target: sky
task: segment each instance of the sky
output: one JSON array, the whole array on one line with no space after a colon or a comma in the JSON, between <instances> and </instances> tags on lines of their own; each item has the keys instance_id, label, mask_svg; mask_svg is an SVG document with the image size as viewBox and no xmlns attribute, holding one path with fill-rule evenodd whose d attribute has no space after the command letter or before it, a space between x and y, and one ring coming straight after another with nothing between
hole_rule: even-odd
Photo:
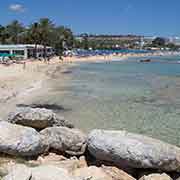
<instances>
[{"instance_id":1,"label":"sky","mask_svg":"<svg viewBox=\"0 0 180 180\"><path fill-rule=\"evenodd\" d=\"M72 29L75 34L85 33L102 34L133 34L151 36L180 36L180 0L0 0L0 24L5 25L16 19L20 21L25 25L27 25L43 17L47 17L51 19L55 24L60 25L64 25Z\"/></svg>"}]
</instances>

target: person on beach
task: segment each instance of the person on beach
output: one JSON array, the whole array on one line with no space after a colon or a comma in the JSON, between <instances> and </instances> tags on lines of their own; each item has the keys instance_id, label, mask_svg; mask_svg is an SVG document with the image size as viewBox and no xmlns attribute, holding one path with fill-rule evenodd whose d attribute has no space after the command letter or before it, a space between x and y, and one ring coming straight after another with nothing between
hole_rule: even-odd
<instances>
[{"instance_id":1,"label":"person on beach","mask_svg":"<svg viewBox=\"0 0 180 180\"><path fill-rule=\"evenodd\" d=\"M49 65L50 61L50 56L48 56L47 58L47 62Z\"/></svg>"},{"instance_id":2,"label":"person on beach","mask_svg":"<svg viewBox=\"0 0 180 180\"><path fill-rule=\"evenodd\" d=\"M60 54L59 59L63 64L63 58Z\"/></svg>"},{"instance_id":3,"label":"person on beach","mask_svg":"<svg viewBox=\"0 0 180 180\"><path fill-rule=\"evenodd\" d=\"M24 60L23 65L23 70L27 69L26 68L26 62Z\"/></svg>"}]
</instances>

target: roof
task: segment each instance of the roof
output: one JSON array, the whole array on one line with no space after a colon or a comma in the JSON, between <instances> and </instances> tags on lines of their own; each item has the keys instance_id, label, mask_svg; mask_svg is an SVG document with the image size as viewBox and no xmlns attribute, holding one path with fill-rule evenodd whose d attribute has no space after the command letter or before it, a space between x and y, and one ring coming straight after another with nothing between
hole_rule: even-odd
<instances>
[{"instance_id":1,"label":"roof","mask_svg":"<svg viewBox=\"0 0 180 180\"><path fill-rule=\"evenodd\" d=\"M20 49L31 48L35 48L36 45L34 44L8 44L4 45L0 45L0 49ZM37 48L43 48L43 45L37 45ZM50 47L46 46L48 47L46 48L52 48Z\"/></svg>"}]
</instances>

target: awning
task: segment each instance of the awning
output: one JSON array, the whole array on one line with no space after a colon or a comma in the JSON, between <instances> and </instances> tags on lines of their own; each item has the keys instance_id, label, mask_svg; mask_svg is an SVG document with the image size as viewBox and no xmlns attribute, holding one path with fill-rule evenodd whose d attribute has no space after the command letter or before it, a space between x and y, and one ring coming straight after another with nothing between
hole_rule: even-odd
<instances>
[{"instance_id":1,"label":"awning","mask_svg":"<svg viewBox=\"0 0 180 180\"><path fill-rule=\"evenodd\" d=\"M16 55L17 54L12 54L4 53L0 53L0 57L15 57Z\"/></svg>"}]
</instances>

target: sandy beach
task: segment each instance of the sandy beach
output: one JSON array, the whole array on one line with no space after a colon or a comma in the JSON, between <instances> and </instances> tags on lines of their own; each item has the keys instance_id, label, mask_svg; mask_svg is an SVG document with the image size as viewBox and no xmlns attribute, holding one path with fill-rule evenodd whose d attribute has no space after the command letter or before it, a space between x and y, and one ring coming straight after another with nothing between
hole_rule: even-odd
<instances>
[{"instance_id":1,"label":"sandy beach","mask_svg":"<svg viewBox=\"0 0 180 180\"><path fill-rule=\"evenodd\" d=\"M55 57L51 59L50 63L45 63L41 61L33 61L27 60L26 65L22 64L13 64L9 66L0 65L1 70L0 73L0 92L1 90L0 99L1 111L0 115L2 119L7 118L8 113L14 110L17 104L30 104L33 100L39 96L47 96L48 92L52 85L52 79L58 79L58 83L64 83L66 78L70 77L65 73L60 73L67 70L66 69L70 67L75 65L80 62L104 62L117 61L115 60L121 61L125 60L130 57L139 57L150 56L155 55L153 56L164 55L172 55L169 53L162 53L158 52L153 54L152 53L140 54L124 54L126 55L121 54L115 55L117 54L106 56L92 56L80 58L78 57L64 57L62 62L59 57Z\"/></svg>"},{"instance_id":2,"label":"sandy beach","mask_svg":"<svg viewBox=\"0 0 180 180\"><path fill-rule=\"evenodd\" d=\"M66 68L66 65L62 65L58 62L55 60L48 64L38 61L27 61L26 65L20 64L13 64L9 66L0 65L1 70L0 73L0 89L1 93L0 98L1 114L0 114L2 119L7 118L8 113L12 111L16 106L18 104L22 104L26 101L30 100L32 97L42 93L45 92L44 86L46 86L47 85L49 80L50 80L57 69L61 71L62 70Z\"/></svg>"},{"instance_id":3,"label":"sandy beach","mask_svg":"<svg viewBox=\"0 0 180 180\"><path fill-rule=\"evenodd\" d=\"M156 52L144 53L116 53L108 55L98 55L82 57L73 56L71 57L63 57L63 62L71 63L82 62L103 62L118 61L122 61L132 57L140 57L138 58L144 57L161 56L166 56L179 55L179 52L173 52L165 51L167 52L158 51L154 51ZM57 62L59 58L57 57L56 57L53 59Z\"/></svg>"}]
</instances>

